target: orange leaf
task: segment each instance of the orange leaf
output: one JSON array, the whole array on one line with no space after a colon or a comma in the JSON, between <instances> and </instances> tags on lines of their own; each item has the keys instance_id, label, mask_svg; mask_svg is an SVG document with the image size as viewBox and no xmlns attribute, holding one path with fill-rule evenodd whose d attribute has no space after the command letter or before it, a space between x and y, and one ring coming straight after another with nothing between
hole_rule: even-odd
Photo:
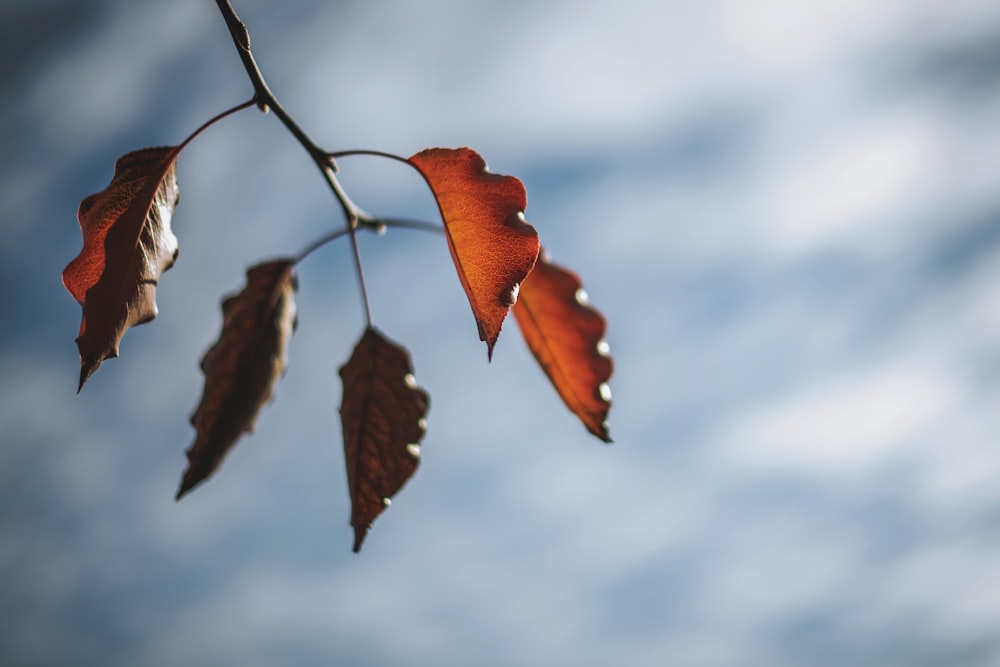
<instances>
[{"instance_id":1,"label":"orange leaf","mask_svg":"<svg viewBox=\"0 0 1000 667\"><path fill-rule=\"evenodd\" d=\"M526 201L525 189L518 178L489 173L482 157L469 148L451 149L426 149L409 158L409 162L419 170L432 190L441 212L449 248L461 282L470 302L478 326L480 339L486 341L490 358L506 314L517 298L519 285L530 272L539 252L537 232L523 217Z\"/></svg>"},{"instance_id":2,"label":"orange leaf","mask_svg":"<svg viewBox=\"0 0 1000 667\"><path fill-rule=\"evenodd\" d=\"M355 534L353 551L358 552L372 522L389 505L389 501L415 472L419 463L419 443L424 435L429 396L415 385L407 351L389 341L376 329L368 327L348 362L339 370L344 385L341 412L349 491L352 503L351 523Z\"/></svg>"},{"instance_id":3,"label":"orange leaf","mask_svg":"<svg viewBox=\"0 0 1000 667\"><path fill-rule=\"evenodd\" d=\"M180 146L143 149L126 154L116 162L114 176L106 189L82 199L78 213L84 243L82 251L63 271L63 284L84 309L77 343L81 357L80 389L105 359L117 357L121 339L128 328L150 321L156 316L155 290L160 274L172 266L177 256L178 242L170 228L170 220L178 200L176 161Z\"/></svg>"},{"instance_id":4,"label":"orange leaf","mask_svg":"<svg viewBox=\"0 0 1000 667\"><path fill-rule=\"evenodd\" d=\"M273 394L275 384L287 366L286 349L296 323L294 295L298 283L291 272L292 260L277 260L252 267L247 273L247 286L238 294L228 296L223 302L223 327L219 338L202 358L201 367L205 375L203 395L191 421L197 432L195 441L186 452L189 464L177 494L178 500L214 472L243 433L252 431L258 414Z\"/></svg>"},{"instance_id":5,"label":"orange leaf","mask_svg":"<svg viewBox=\"0 0 1000 667\"><path fill-rule=\"evenodd\" d=\"M606 323L604 317L587 303L580 279L573 272L553 264L543 252L531 273L522 284L518 301L513 309L515 318L530 349L568 408L579 418L590 432L606 442L611 442L606 421L610 405L610 394L607 383L614 368L604 338Z\"/></svg>"}]
</instances>

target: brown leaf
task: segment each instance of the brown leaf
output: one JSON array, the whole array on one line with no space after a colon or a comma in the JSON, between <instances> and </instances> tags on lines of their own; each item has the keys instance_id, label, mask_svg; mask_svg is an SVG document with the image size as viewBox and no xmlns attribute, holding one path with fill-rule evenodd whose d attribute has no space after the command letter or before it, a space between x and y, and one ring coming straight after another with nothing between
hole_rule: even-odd
<instances>
[{"instance_id":1,"label":"brown leaf","mask_svg":"<svg viewBox=\"0 0 1000 667\"><path fill-rule=\"evenodd\" d=\"M344 385L341 412L349 491L352 503L351 523L355 534L353 551L358 552L372 522L389 505L389 501L415 472L419 463L419 443L425 432L425 418L430 400L426 392L416 386L407 351L389 341L376 329L368 327L348 362L339 370Z\"/></svg>"},{"instance_id":2,"label":"brown leaf","mask_svg":"<svg viewBox=\"0 0 1000 667\"><path fill-rule=\"evenodd\" d=\"M408 159L421 172L434 194L441 212L449 248L461 282L470 302L478 326L480 339L486 341L490 358L508 309L516 302L519 285L529 273L539 253L538 233L522 217L526 206L526 194L522 182L514 177L489 173L482 157L469 148L451 149L426 149Z\"/></svg>"},{"instance_id":3,"label":"brown leaf","mask_svg":"<svg viewBox=\"0 0 1000 667\"><path fill-rule=\"evenodd\" d=\"M610 405L610 394L607 383L614 367L604 340L606 325L604 317L587 303L580 279L573 272L553 264L543 251L531 273L522 284L519 298L513 309L515 318L530 349L568 408L579 418L590 432L606 442L611 442L606 421Z\"/></svg>"},{"instance_id":4,"label":"brown leaf","mask_svg":"<svg viewBox=\"0 0 1000 667\"><path fill-rule=\"evenodd\" d=\"M191 421L197 432L195 441L186 452L189 463L176 496L178 500L214 472L242 434L253 430L257 415L272 396L275 384L287 366L286 349L296 323L296 309L293 296L298 284L291 272L292 260L277 260L255 266L247 271L247 286L238 294L228 296L223 303L223 327L219 338L203 357L201 367L205 375L203 395Z\"/></svg>"},{"instance_id":5,"label":"brown leaf","mask_svg":"<svg viewBox=\"0 0 1000 667\"><path fill-rule=\"evenodd\" d=\"M117 357L121 339L128 328L150 321L156 316L155 291L160 274L172 266L177 257L178 243L170 228L171 217L178 200L176 161L180 146L141 149L128 153L117 160L112 180L105 190L82 199L78 213L84 243L82 251L63 271L63 284L84 309L77 342L81 357L80 389L105 359Z\"/></svg>"}]
</instances>

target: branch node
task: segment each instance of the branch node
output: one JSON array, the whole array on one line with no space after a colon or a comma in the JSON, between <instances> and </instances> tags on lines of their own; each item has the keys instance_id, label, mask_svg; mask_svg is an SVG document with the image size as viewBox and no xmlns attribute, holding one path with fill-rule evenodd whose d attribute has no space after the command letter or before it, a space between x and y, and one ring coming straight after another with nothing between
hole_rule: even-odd
<instances>
[{"instance_id":1,"label":"branch node","mask_svg":"<svg viewBox=\"0 0 1000 667\"><path fill-rule=\"evenodd\" d=\"M240 48L247 52L251 52L251 48L249 32L245 24L241 22L239 22L237 30L240 32L236 35Z\"/></svg>"}]
</instances>

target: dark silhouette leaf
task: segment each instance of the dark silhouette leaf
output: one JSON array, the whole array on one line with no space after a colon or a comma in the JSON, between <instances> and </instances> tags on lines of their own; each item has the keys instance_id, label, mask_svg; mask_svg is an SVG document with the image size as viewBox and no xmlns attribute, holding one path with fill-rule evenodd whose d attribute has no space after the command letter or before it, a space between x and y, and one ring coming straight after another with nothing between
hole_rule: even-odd
<instances>
[{"instance_id":1,"label":"dark silhouette leaf","mask_svg":"<svg viewBox=\"0 0 1000 667\"><path fill-rule=\"evenodd\" d=\"M521 181L514 177L489 173L482 157L469 148L451 149L426 149L408 159L421 172L436 198L443 220L451 255L475 316L481 339L487 343L490 358L505 317L517 298L519 285L529 273L539 253L538 232L522 217L526 206L526 193Z\"/></svg>"},{"instance_id":2,"label":"dark silhouette leaf","mask_svg":"<svg viewBox=\"0 0 1000 667\"><path fill-rule=\"evenodd\" d=\"M117 161L112 181L106 189L83 199L77 212L84 243L81 253L63 270L63 284L84 309L77 343L81 357L80 389L105 359L117 357L121 339L128 328L150 321L156 316L155 291L160 274L172 266L177 256L178 243L169 225L178 200L176 160L180 146L141 149L127 154Z\"/></svg>"},{"instance_id":3,"label":"dark silhouette leaf","mask_svg":"<svg viewBox=\"0 0 1000 667\"><path fill-rule=\"evenodd\" d=\"M568 408L580 419L589 431L606 442L611 442L606 421L610 405L610 393L607 383L614 367L604 338L606 325L604 317L587 303L580 279L571 271L553 264L543 251L532 271L521 285L519 298L513 309L515 318L530 349Z\"/></svg>"},{"instance_id":4,"label":"dark silhouette leaf","mask_svg":"<svg viewBox=\"0 0 1000 667\"><path fill-rule=\"evenodd\" d=\"M419 443L425 432L425 418L429 403L429 396L415 384L407 351L389 341L376 329L369 327L357 345L348 363L339 370L344 385L341 412L348 483L352 505L351 522L355 535L353 551L358 552L371 524L416 470L419 463Z\"/></svg>"},{"instance_id":5,"label":"dark silhouette leaf","mask_svg":"<svg viewBox=\"0 0 1000 667\"><path fill-rule=\"evenodd\" d=\"M290 260L277 260L252 267L247 273L247 286L238 294L228 296L223 303L223 327L219 339L205 354L201 362L205 383L202 398L190 421L197 431L195 441L186 453L189 463L177 494L178 500L213 473L242 434L253 430L257 415L272 396L275 384L287 366L286 349L295 326L296 316L294 293L297 287Z\"/></svg>"}]
</instances>

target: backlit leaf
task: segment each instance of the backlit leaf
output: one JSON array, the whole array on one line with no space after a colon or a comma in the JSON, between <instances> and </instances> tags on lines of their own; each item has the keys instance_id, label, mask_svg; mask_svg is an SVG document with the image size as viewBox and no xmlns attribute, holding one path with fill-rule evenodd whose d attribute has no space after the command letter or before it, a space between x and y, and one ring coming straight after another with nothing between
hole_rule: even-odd
<instances>
[{"instance_id":1,"label":"backlit leaf","mask_svg":"<svg viewBox=\"0 0 1000 667\"><path fill-rule=\"evenodd\" d=\"M205 375L203 395L191 421L197 432L195 440L186 453L189 463L177 494L178 500L215 471L242 434L253 430L257 415L272 396L275 384L287 366L286 349L296 323L294 295L297 285L290 260L277 260L252 267L247 273L247 285L240 293L228 296L223 302L223 327L219 338L203 357L201 367Z\"/></svg>"},{"instance_id":2,"label":"backlit leaf","mask_svg":"<svg viewBox=\"0 0 1000 667\"><path fill-rule=\"evenodd\" d=\"M614 367L604 338L606 326L605 318L587 303L580 279L571 271L553 264L543 252L531 273L522 284L518 300L513 309L516 320L531 351L567 406L583 423L589 431L606 442L611 442L606 421L610 405L610 391L607 384Z\"/></svg>"},{"instance_id":3,"label":"backlit leaf","mask_svg":"<svg viewBox=\"0 0 1000 667\"><path fill-rule=\"evenodd\" d=\"M172 266L177 256L178 243L169 225L179 197L176 175L176 159L181 147L174 146L143 149L126 154L117 161L112 181L106 189L83 199L77 211L83 237L83 250L63 271L63 284L84 309L77 343L81 357L80 389L105 359L117 357L121 339L128 328L150 321L156 316L155 291L160 274Z\"/></svg>"},{"instance_id":4,"label":"backlit leaf","mask_svg":"<svg viewBox=\"0 0 1000 667\"><path fill-rule=\"evenodd\" d=\"M349 492L352 504L351 522L355 535L353 551L358 552L372 522L388 506L389 501L415 472L419 463L419 443L425 432L425 418L429 403L429 396L414 383L408 352L388 340L376 329L369 327L357 345L348 363L339 370L344 385L341 412Z\"/></svg>"},{"instance_id":5,"label":"backlit leaf","mask_svg":"<svg viewBox=\"0 0 1000 667\"><path fill-rule=\"evenodd\" d=\"M483 158L469 148L451 149L426 149L408 159L421 172L436 198L443 220L450 252L473 311L481 339L487 343L490 358L505 317L517 298L519 285L532 269L539 251L537 232L522 216L527 204L525 190L519 178L489 173Z\"/></svg>"}]
</instances>

